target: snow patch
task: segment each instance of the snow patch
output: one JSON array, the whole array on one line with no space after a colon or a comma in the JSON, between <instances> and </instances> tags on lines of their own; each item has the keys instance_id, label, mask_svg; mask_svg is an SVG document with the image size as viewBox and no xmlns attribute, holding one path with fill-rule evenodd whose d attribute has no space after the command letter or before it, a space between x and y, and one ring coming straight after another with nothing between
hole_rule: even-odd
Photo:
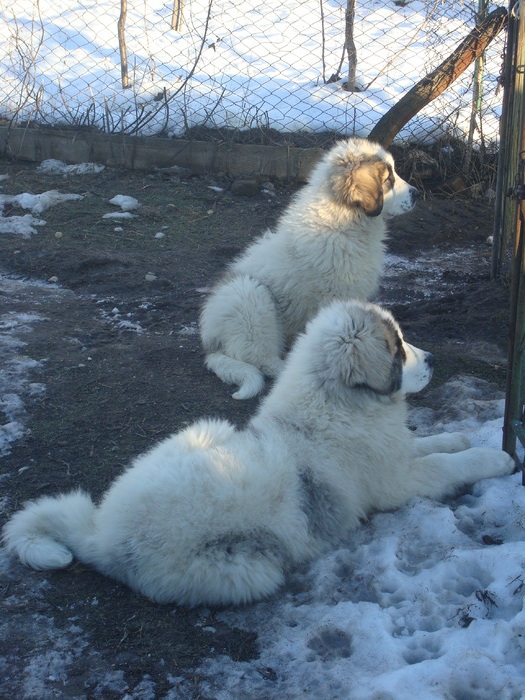
<instances>
[{"instance_id":1,"label":"snow patch","mask_svg":"<svg viewBox=\"0 0 525 700\"><path fill-rule=\"evenodd\" d=\"M141 205L137 199L133 197L125 195L117 195L109 200L109 203L121 207L122 211L131 211L136 209L140 207Z\"/></svg>"},{"instance_id":2,"label":"snow patch","mask_svg":"<svg viewBox=\"0 0 525 700\"><path fill-rule=\"evenodd\" d=\"M42 173L50 175L60 174L66 177L70 175L86 175L97 174L103 170L106 166L93 163L81 163L68 165L62 161L57 159L47 159L42 161L38 168Z\"/></svg>"}]
</instances>

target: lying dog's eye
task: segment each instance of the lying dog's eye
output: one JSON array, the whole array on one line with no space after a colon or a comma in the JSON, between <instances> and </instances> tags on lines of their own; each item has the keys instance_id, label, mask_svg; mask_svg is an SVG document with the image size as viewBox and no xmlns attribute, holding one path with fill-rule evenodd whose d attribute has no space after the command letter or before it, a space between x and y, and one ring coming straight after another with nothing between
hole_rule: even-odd
<instances>
[{"instance_id":1,"label":"lying dog's eye","mask_svg":"<svg viewBox=\"0 0 525 700\"><path fill-rule=\"evenodd\" d=\"M396 339L396 355L400 357L404 363L406 361L407 355L403 342L400 336L398 335Z\"/></svg>"}]
</instances>

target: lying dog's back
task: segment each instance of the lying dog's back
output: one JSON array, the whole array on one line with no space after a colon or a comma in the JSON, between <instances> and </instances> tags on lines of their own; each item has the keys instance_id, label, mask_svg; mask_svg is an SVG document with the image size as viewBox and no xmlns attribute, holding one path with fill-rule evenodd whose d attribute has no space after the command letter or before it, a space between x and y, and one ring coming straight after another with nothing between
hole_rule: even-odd
<instances>
[{"instance_id":1,"label":"lying dog's back","mask_svg":"<svg viewBox=\"0 0 525 700\"><path fill-rule=\"evenodd\" d=\"M4 530L4 542L24 563L39 569L66 567L75 556L154 600L187 604L223 605L245 603L270 595L283 583L288 569L317 555L323 548L334 544L374 510L397 508L416 496L441 497L477 479L511 473L514 461L504 452L487 448L468 449L468 440L457 433L414 439L406 425L405 393L419 391L431 380L433 356L407 344L390 313L370 304L337 302L322 311L297 340L275 385L245 429L237 430L226 421L202 420L161 442L117 478L97 508L88 496L79 492L30 502L8 522Z\"/></svg>"},{"instance_id":2,"label":"lying dog's back","mask_svg":"<svg viewBox=\"0 0 525 700\"><path fill-rule=\"evenodd\" d=\"M116 480L97 508L88 495L79 491L30 503L11 520L4 532L4 538L24 563L36 569L64 568L76 558L158 602L177 602L188 605L207 603L212 605L241 604L271 593L283 583L285 572L296 563L309 557L315 548L305 525L305 514L297 494L300 481L288 440L280 429L260 421L258 427L237 432L228 422L204 420L169 438L141 457Z\"/></svg>"}]
</instances>

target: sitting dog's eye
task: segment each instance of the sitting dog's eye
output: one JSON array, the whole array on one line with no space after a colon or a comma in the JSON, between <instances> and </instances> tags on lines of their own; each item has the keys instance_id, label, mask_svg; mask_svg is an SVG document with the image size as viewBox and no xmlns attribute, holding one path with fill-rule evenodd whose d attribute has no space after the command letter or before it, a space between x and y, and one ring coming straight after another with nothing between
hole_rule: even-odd
<instances>
[{"instance_id":1,"label":"sitting dog's eye","mask_svg":"<svg viewBox=\"0 0 525 700\"><path fill-rule=\"evenodd\" d=\"M394 188L395 180L394 174L393 173L390 167L385 175L385 176L383 184L383 189L388 191Z\"/></svg>"}]
</instances>

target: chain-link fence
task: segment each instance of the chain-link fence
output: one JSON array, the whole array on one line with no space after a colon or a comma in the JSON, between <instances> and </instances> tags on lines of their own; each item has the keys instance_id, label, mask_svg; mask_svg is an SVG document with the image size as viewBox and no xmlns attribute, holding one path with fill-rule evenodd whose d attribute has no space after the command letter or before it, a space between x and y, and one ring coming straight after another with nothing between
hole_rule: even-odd
<instances>
[{"instance_id":1,"label":"chain-link fence","mask_svg":"<svg viewBox=\"0 0 525 700\"><path fill-rule=\"evenodd\" d=\"M260 142L264 139L306 145L319 144L322 133L367 135L375 124L402 95L450 55L483 16L507 2L482 0L333 0L138 0L0 0L0 115L2 123L86 127L127 134L178 136L221 130L243 141ZM472 63L445 92L424 108L399 133L400 140L425 144L445 135L488 148L497 141L500 98L498 87L504 44L503 31L488 46L483 57Z\"/></svg>"}]
</instances>

